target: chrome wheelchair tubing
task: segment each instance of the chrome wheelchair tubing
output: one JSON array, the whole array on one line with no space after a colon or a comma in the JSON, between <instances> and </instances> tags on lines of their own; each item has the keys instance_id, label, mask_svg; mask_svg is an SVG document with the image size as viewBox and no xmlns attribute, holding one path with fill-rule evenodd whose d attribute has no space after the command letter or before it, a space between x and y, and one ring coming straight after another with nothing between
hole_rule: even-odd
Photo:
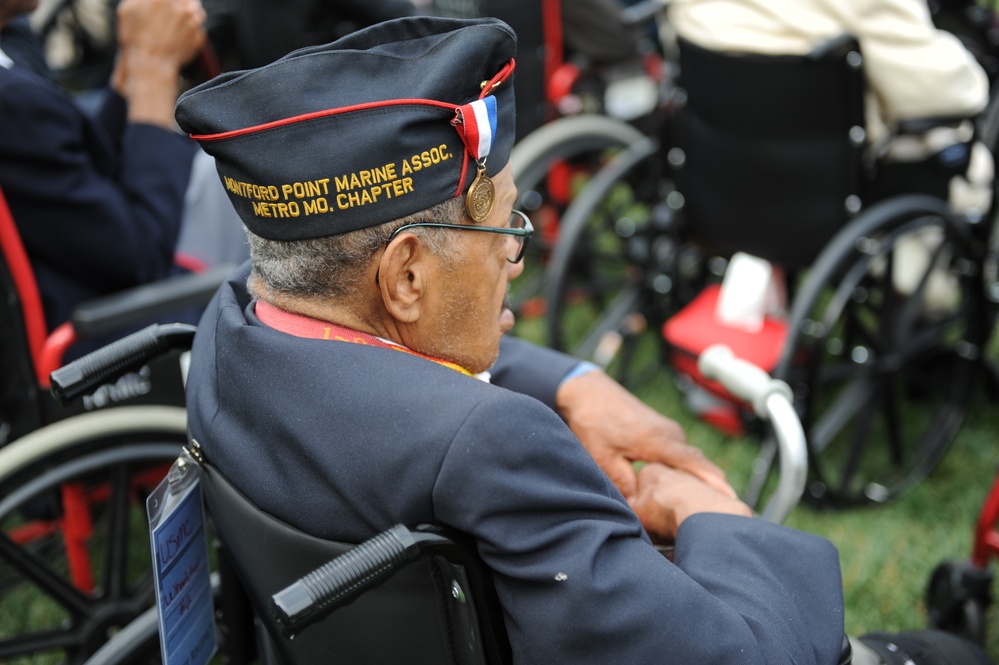
<instances>
[{"instance_id":1,"label":"chrome wheelchair tubing","mask_svg":"<svg viewBox=\"0 0 999 665\"><path fill-rule=\"evenodd\" d=\"M780 464L780 476L777 488L760 513L762 518L775 523L782 523L801 498L805 489L808 472L808 458L805 434L792 402L793 394L789 386L783 381L772 378L760 368L734 356L728 348L722 345L713 345L702 353L698 361L698 369L705 378L719 381L729 392L751 404L757 416L770 423L775 436Z\"/></svg>"}]
</instances>

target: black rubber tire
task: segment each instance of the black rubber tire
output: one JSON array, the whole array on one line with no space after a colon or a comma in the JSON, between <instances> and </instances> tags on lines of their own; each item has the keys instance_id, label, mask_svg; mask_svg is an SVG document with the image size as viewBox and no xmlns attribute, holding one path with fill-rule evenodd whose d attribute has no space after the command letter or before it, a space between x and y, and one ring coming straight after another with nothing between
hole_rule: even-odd
<instances>
[{"instance_id":1,"label":"black rubber tire","mask_svg":"<svg viewBox=\"0 0 999 665\"><path fill-rule=\"evenodd\" d=\"M32 433L0 450L0 604L24 607L22 624L9 627L0 638L0 661L54 654L67 663L81 663L110 636L153 603L148 530L143 497L161 480L186 441L186 414L181 407L120 407L73 417ZM93 531L86 536L87 566L95 584L92 590L79 589L70 578L60 518L64 517L63 488L71 488L87 498L74 524L90 523ZM29 538L12 539L13 528L54 526ZM31 614L41 610L46 622Z\"/></svg>"}]
</instances>

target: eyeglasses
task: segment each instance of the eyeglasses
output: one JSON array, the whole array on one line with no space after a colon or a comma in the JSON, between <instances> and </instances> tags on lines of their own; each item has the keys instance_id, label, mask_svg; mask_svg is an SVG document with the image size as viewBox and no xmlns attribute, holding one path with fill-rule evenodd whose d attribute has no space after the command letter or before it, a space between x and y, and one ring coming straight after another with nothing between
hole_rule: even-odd
<instances>
[{"instance_id":1,"label":"eyeglasses","mask_svg":"<svg viewBox=\"0 0 999 665\"><path fill-rule=\"evenodd\" d=\"M421 222L404 225L395 230L386 242L391 243L394 238L404 231L418 227L444 228L462 230L478 231L501 234L508 236L508 249L507 260L512 263L517 263L523 259L529 239L533 236L534 229L529 218L521 211L513 210L510 215L508 227L497 227L464 225L430 222Z\"/></svg>"}]
</instances>

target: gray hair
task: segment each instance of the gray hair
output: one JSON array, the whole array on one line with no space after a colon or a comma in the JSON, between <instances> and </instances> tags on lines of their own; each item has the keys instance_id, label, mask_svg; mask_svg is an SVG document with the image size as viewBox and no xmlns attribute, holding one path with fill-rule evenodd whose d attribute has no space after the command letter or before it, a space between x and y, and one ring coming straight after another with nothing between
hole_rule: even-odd
<instances>
[{"instance_id":1,"label":"gray hair","mask_svg":"<svg viewBox=\"0 0 999 665\"><path fill-rule=\"evenodd\" d=\"M292 297L342 299L351 296L362 280L372 258L398 228L407 224L422 222L441 222L459 224L467 220L463 196L449 199L430 208L387 223L338 235L304 240L283 241L266 239L246 230L253 268L248 285L252 294L258 297L265 291ZM446 268L452 264L456 254L454 243L448 242L452 230L418 228L413 230L430 252L442 260Z\"/></svg>"}]
</instances>

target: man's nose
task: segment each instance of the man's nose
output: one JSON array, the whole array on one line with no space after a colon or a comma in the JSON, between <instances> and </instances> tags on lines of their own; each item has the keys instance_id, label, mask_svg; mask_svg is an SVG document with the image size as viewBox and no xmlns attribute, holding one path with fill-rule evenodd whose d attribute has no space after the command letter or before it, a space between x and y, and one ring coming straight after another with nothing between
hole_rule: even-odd
<instances>
[{"instance_id":1,"label":"man's nose","mask_svg":"<svg viewBox=\"0 0 999 665\"><path fill-rule=\"evenodd\" d=\"M516 263L507 262L508 272L508 279L512 280L519 276L523 272L526 256Z\"/></svg>"}]
</instances>

